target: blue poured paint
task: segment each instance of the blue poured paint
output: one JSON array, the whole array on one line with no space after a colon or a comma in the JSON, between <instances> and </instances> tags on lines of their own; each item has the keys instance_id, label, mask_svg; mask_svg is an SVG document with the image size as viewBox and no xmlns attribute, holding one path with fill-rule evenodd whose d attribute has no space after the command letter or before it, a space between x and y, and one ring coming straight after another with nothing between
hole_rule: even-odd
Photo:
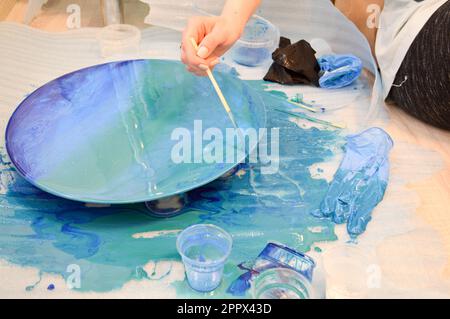
<instances>
[{"instance_id":1,"label":"blue poured paint","mask_svg":"<svg viewBox=\"0 0 450 319\"><path fill-rule=\"evenodd\" d=\"M347 222L347 230L351 238L356 238L360 234L364 232L371 218L372 211L383 198L387 186L389 175L389 161L388 156L390 151L393 146L393 142L389 135L383 130L375 127L367 130L359 134L348 136L345 148L346 153L322 203L319 210L315 211L314 215L321 217L330 217L334 222L339 224Z\"/></svg>"},{"instance_id":2,"label":"blue poured paint","mask_svg":"<svg viewBox=\"0 0 450 319\"><path fill-rule=\"evenodd\" d=\"M311 178L309 166L325 161L334 155L333 146L342 140L336 131L322 130L315 128L304 129L291 122L288 116L274 110L282 108L290 109L292 105L263 90L262 81L249 81L249 85L260 92L267 106L268 127L280 127L280 170L272 175L261 174L261 164L240 164L237 174L217 180L186 194L188 199L181 215L168 219L158 219L149 215L144 203L97 208L90 208L81 203L59 198L35 188L19 176L2 149L0 160L0 216L3 221L0 225L0 258L18 265L34 267L45 273L59 274L66 278L70 275L66 266L73 264L80 265L81 272L81 291L108 291L119 288L130 280L149 280L153 278L142 269L150 261L170 260L181 261L175 246L176 236L171 233L150 238L140 239L132 238L135 233L177 230L199 223L214 223L233 235L234 247L224 270L223 284L215 291L214 297L225 297L228 285L242 273L236 265L259 253L268 241L282 242L298 251L307 252L315 242L336 240L333 223L328 220L315 218L309 213L317 208L326 191L328 184L325 180ZM201 297L204 295L193 292L184 281L174 284L180 297ZM321 227L322 233L312 232L310 227Z\"/></svg>"}]
</instances>

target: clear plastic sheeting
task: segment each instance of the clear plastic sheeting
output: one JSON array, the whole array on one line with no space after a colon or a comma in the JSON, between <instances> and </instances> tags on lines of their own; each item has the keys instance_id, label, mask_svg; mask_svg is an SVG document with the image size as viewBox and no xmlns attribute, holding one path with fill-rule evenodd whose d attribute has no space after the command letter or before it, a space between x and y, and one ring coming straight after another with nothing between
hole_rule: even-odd
<instances>
[{"instance_id":1,"label":"clear plastic sheeting","mask_svg":"<svg viewBox=\"0 0 450 319\"><path fill-rule=\"evenodd\" d=\"M358 96L358 107L364 110L362 118L359 111L357 119L352 119L348 126L351 131L356 132L367 126L379 116L383 105L382 92L382 82L368 42L351 21L350 21L327 0L278 1L272 0L264 0L256 13L276 25L280 30L281 35L290 38L294 42L301 39L308 41L320 39L326 42L335 54L353 54L361 59L364 67L374 76L374 82L371 86L371 92L367 97ZM181 30L185 27L188 17L195 15L219 14L225 0L198 0L184 1L140 0L149 4L151 8L150 14L145 22L155 25L163 26L177 30ZM254 74L259 76L258 72L250 71ZM335 103L340 104L339 100L334 99ZM334 104L330 107L336 108Z\"/></svg>"},{"instance_id":2,"label":"clear plastic sheeting","mask_svg":"<svg viewBox=\"0 0 450 319\"><path fill-rule=\"evenodd\" d=\"M387 130L394 140L395 145L390 154L390 181L383 201L377 206L366 232L358 238L357 247L372 258L351 254L354 267L362 265L362 275L373 284L365 288L364 296L389 298L396 297L449 297L450 283L443 273L448 261L448 246L444 246L438 232L425 223L417 209L422 205L419 194L410 186L428 180L443 168L445 164L438 153L417 145L414 140L405 140L399 127L386 129L389 123L384 118L376 124ZM18 24L0 23L0 60L4 61L0 78L0 135L3 136L7 120L18 103L27 95L43 84L65 73L88 66L109 61L101 58L97 35L99 29L87 29L55 34L40 31ZM132 280L120 289L102 293L90 292L82 293L67 288L65 280L59 275L41 273L35 267L22 267L0 260L0 276L12 279L0 289L0 293L13 297L48 297L46 286L53 283L59 297L102 297L138 297L154 298L177 297L175 289L163 283L176 283L184 279L182 263L155 259L140 262L150 274L155 273L151 280ZM367 69L371 69L368 45L363 40L360 46L354 44L363 38L349 22L326 1L299 1L295 5L283 0L283 6L264 16L280 26L283 35L296 39L322 39L310 43L321 43L320 53L348 53L348 48L363 60ZM371 100L376 99L377 85L373 91L370 77L363 73L354 86L331 91L307 86L290 87L286 92L290 98L301 91L304 101L319 103L328 106L330 120L343 119L348 122L354 117L355 121L367 115ZM151 27L143 31L138 57L174 59L179 59L180 33L165 28ZM118 237L119 228L114 228L114 236L108 238L130 240L169 240L180 227L179 223L172 227L168 218L168 223L156 222L148 226L139 227L140 223L134 223L134 236L126 229L126 236ZM315 18L315 25L319 25L326 19L330 23L311 34L303 34L308 30L313 30L301 19L309 12L296 9L300 3L324 7L342 22L342 27L337 28L325 11ZM330 180L342 159L337 156L333 160L311 164L308 171L313 178ZM344 225L335 228L339 242L319 242L313 247L325 253L316 253L323 256L325 266L335 260L325 252L349 239L346 229ZM262 78L267 68L238 68L242 78ZM326 266L327 284L339 291L342 280L331 282L332 275ZM259 236L258 232L243 230L238 235L245 239ZM259 190L273 194L274 186L260 183ZM327 230L317 227L311 229L311 234L325 236ZM32 292L26 291L24 287L39 281L41 285ZM262 9L275 5L275 1L265 0ZM7 218L13 210L10 206L2 211ZM344 38L346 46L336 42L332 37ZM283 86L269 85L268 90L280 90ZM53 244L42 248L52 252L56 249ZM333 265L348 271L349 264ZM72 215L62 214L65 219L61 223L72 219ZM38 209L33 209L26 212L35 216ZM280 228L283 234L296 230ZM141 243L148 252L149 241ZM235 214L247 222L248 216ZM22 205L15 196L14 205ZM152 13L158 12L158 6L154 5ZM347 30L354 30L354 34L346 35ZM4 185L0 185L0 192L5 193ZM33 205L43 205L47 204L35 201ZM17 239L17 228L12 228L13 232ZM108 272L118 267L108 266ZM94 273L95 279L98 286L98 274ZM32 201L32 195L23 200ZM367 52L365 59L360 52ZM125 269L127 277L130 273L129 269ZM164 277L153 281L154 277ZM134 55L121 58L134 58ZM128 219L132 222L140 220Z\"/></svg>"}]
</instances>

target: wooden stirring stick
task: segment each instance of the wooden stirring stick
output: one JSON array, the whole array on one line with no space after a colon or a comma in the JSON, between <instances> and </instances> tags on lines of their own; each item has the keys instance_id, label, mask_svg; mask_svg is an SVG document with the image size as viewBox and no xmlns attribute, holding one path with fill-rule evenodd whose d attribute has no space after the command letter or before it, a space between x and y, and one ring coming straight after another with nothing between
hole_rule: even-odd
<instances>
[{"instance_id":1,"label":"wooden stirring stick","mask_svg":"<svg viewBox=\"0 0 450 319\"><path fill-rule=\"evenodd\" d=\"M209 67L206 71L207 74L218 96L230 119L234 127L237 128L237 126L230 108L222 92ZM193 46L196 51L198 51L198 46L194 38L190 38Z\"/></svg>"}]
</instances>

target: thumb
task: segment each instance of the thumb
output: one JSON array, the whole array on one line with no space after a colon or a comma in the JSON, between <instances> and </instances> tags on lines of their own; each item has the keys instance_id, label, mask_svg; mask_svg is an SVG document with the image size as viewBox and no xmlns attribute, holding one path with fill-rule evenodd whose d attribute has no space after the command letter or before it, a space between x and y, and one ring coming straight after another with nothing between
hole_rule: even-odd
<instances>
[{"instance_id":1,"label":"thumb","mask_svg":"<svg viewBox=\"0 0 450 319\"><path fill-rule=\"evenodd\" d=\"M223 41L223 39L222 32L218 31L218 28L216 27L206 36L204 38L201 42L199 46L199 50L197 51L197 55L201 58L205 59L208 58Z\"/></svg>"}]
</instances>

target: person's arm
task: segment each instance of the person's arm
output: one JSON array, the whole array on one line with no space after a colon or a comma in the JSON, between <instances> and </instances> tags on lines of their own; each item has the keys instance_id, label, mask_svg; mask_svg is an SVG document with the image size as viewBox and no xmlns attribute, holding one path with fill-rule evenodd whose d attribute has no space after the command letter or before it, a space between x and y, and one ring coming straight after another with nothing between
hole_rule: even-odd
<instances>
[{"instance_id":1,"label":"person's arm","mask_svg":"<svg viewBox=\"0 0 450 319\"><path fill-rule=\"evenodd\" d=\"M261 0L228 0L226 3L220 16L202 17L194 17L190 19L186 28L183 33L181 58L182 62L186 64L188 70L198 75L205 75L205 71L208 67L212 68L218 63L219 59L239 38L248 20L259 5ZM199 50L196 52L192 46L190 38L193 38L199 45Z\"/></svg>"}]
</instances>

